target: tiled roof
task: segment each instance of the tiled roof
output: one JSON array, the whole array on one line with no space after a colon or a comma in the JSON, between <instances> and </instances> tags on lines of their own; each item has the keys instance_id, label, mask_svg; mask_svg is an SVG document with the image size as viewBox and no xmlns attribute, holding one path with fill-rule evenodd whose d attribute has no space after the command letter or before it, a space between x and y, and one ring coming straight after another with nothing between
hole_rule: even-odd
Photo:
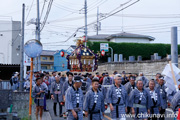
<instances>
[{"instance_id":1,"label":"tiled roof","mask_svg":"<svg viewBox=\"0 0 180 120\"><path fill-rule=\"evenodd\" d=\"M55 51L47 50L43 50L41 54L41 56L52 56L57 52Z\"/></svg>"},{"instance_id":2,"label":"tiled roof","mask_svg":"<svg viewBox=\"0 0 180 120\"><path fill-rule=\"evenodd\" d=\"M88 36L88 40L106 40L104 39L109 40L113 38L145 38L150 40L151 41L152 41L156 38L149 36L145 35L135 34L123 32L122 33L114 34L109 35L111 34L102 34L90 36Z\"/></svg>"},{"instance_id":3,"label":"tiled roof","mask_svg":"<svg viewBox=\"0 0 180 120\"><path fill-rule=\"evenodd\" d=\"M150 40L151 41L155 39L154 37L149 36L145 35L135 34L130 33L122 32L123 33L113 34L108 37L107 38L107 39L116 38L122 38L120 37L125 38L145 38Z\"/></svg>"}]
</instances>

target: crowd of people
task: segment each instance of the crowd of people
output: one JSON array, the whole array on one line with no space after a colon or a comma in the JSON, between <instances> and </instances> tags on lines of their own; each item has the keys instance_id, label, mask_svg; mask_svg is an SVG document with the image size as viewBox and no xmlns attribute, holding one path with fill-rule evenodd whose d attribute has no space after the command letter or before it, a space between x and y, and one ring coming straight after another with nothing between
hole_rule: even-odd
<instances>
[{"instance_id":1,"label":"crowd of people","mask_svg":"<svg viewBox=\"0 0 180 120\"><path fill-rule=\"evenodd\" d=\"M158 120L156 119L165 120L165 112L170 102L172 107L173 111L176 111L179 107L177 98L180 98L180 95L173 93L168 96L167 93L164 78L160 73L156 73L155 79L151 79L149 80L144 76L142 72L138 74L125 73L124 70L120 75L116 70L111 76L107 72L100 74L97 71L94 75L89 73L76 73L66 72L66 74L59 73L54 71L51 76L48 72L43 72L34 72L33 77L33 88L32 95L36 104L36 116L38 120L38 114L40 115L40 119L42 119L43 110L48 111L46 107L46 99L52 99L53 103L53 108L55 116L63 117L62 106L65 106L67 117L68 120L83 120L83 117L88 117L89 120L100 120L104 118L104 113L108 105L110 109L110 115L113 120L126 120L127 114L131 114L134 119L141 119L148 120L146 119ZM30 84L30 74L31 73L27 72L24 85L24 89L29 92ZM59 114L57 114L57 103L59 107ZM16 84L16 79L13 80L13 85ZM14 86L13 89L17 87L18 86Z\"/></svg>"}]
</instances>

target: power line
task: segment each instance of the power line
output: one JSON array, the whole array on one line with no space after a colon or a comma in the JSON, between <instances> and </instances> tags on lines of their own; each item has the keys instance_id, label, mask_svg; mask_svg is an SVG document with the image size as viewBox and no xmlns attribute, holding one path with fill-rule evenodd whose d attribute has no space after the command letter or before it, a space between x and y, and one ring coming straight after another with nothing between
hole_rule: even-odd
<instances>
[{"instance_id":1,"label":"power line","mask_svg":"<svg viewBox=\"0 0 180 120\"><path fill-rule=\"evenodd\" d=\"M180 21L176 21L172 22L167 22L163 23L149 24L138 25L126 26L123 27L127 28L136 28L139 27L137 28L142 27L146 27L144 28L149 27L155 27L162 26L173 25L180 24ZM110 28L108 27L113 28L111 27L116 28L118 27L118 28L122 26L102 26L105 27Z\"/></svg>"},{"instance_id":2,"label":"power line","mask_svg":"<svg viewBox=\"0 0 180 120\"><path fill-rule=\"evenodd\" d=\"M68 18L64 19L60 19L49 21L48 23L60 22L73 21L81 19L85 19L84 18L83 16L79 16L79 17ZM92 14L87 16L89 17L87 18L91 18L96 17L96 14Z\"/></svg>"},{"instance_id":3,"label":"power line","mask_svg":"<svg viewBox=\"0 0 180 120\"><path fill-rule=\"evenodd\" d=\"M106 1L103 1L95 6L96 7L93 7L89 9L88 8L88 12L89 12L95 9L99 6L103 5L104 3L108 1L109 0L104 0Z\"/></svg>"},{"instance_id":4,"label":"power line","mask_svg":"<svg viewBox=\"0 0 180 120\"><path fill-rule=\"evenodd\" d=\"M78 13L78 10L73 9L60 5L56 3L52 5L60 9L73 13Z\"/></svg>"},{"instance_id":5,"label":"power line","mask_svg":"<svg viewBox=\"0 0 180 120\"><path fill-rule=\"evenodd\" d=\"M136 0L136 1L125 7L113 13L108 15L105 17L100 19L99 21L101 21L110 17L114 15L127 8L131 6L140 1L141 0ZM83 27L79 27L68 39L64 41L58 42L56 43L66 42L72 38L79 30L85 27L85 26L81 26ZM89 26L97 22L96 20L95 22L89 23L87 26Z\"/></svg>"},{"instance_id":6,"label":"power line","mask_svg":"<svg viewBox=\"0 0 180 120\"><path fill-rule=\"evenodd\" d=\"M156 15L158 16L143 15L115 15L115 17L124 17L137 18L159 18L157 19L162 18L180 18L180 14L177 15L165 16Z\"/></svg>"},{"instance_id":7,"label":"power line","mask_svg":"<svg viewBox=\"0 0 180 120\"><path fill-rule=\"evenodd\" d=\"M55 4L64 8L67 9L74 11L78 11L79 10L74 9L64 6L61 4L54 2Z\"/></svg>"},{"instance_id":8,"label":"power line","mask_svg":"<svg viewBox=\"0 0 180 120\"><path fill-rule=\"evenodd\" d=\"M27 21L28 18L33 5L34 1L35 0L32 0L32 2L28 13L26 17L25 21ZM26 23L27 22L25 22L25 23Z\"/></svg>"},{"instance_id":9,"label":"power line","mask_svg":"<svg viewBox=\"0 0 180 120\"><path fill-rule=\"evenodd\" d=\"M66 42L72 38L74 36L76 36L76 32L77 33L79 29L77 29L67 40L58 42L53 42L55 43L59 43ZM46 44L50 44L48 43L43 43Z\"/></svg>"},{"instance_id":10,"label":"power line","mask_svg":"<svg viewBox=\"0 0 180 120\"><path fill-rule=\"evenodd\" d=\"M73 3L61 0L57 2L61 2L68 5L77 6L82 7L82 4Z\"/></svg>"},{"instance_id":11,"label":"power line","mask_svg":"<svg viewBox=\"0 0 180 120\"><path fill-rule=\"evenodd\" d=\"M40 21L44 10L44 9L46 1L47 0L44 0L43 6L41 12L40 19Z\"/></svg>"},{"instance_id":12,"label":"power line","mask_svg":"<svg viewBox=\"0 0 180 120\"><path fill-rule=\"evenodd\" d=\"M50 0L48 6L46 14L44 18L44 20L42 24L40 32L41 31L42 31L45 25L47 20L52 6L53 0Z\"/></svg>"}]
</instances>

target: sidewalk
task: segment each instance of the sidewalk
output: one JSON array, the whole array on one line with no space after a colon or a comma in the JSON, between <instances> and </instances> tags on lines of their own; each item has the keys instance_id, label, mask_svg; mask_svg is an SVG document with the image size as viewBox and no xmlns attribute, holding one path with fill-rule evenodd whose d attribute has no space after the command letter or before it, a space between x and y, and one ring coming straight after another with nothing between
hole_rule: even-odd
<instances>
[{"instance_id":1,"label":"sidewalk","mask_svg":"<svg viewBox=\"0 0 180 120\"><path fill-rule=\"evenodd\" d=\"M42 120L55 120L53 119L52 119L49 112L43 112ZM36 120L35 113L35 103L32 107L32 120ZM37 119L40 120L40 117Z\"/></svg>"}]
</instances>

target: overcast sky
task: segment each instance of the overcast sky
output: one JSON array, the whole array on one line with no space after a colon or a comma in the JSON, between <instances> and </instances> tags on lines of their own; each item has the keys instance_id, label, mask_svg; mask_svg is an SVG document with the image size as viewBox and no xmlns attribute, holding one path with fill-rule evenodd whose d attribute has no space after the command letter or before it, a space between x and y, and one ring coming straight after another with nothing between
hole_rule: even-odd
<instances>
[{"instance_id":1,"label":"overcast sky","mask_svg":"<svg viewBox=\"0 0 180 120\"><path fill-rule=\"evenodd\" d=\"M117 14L102 21L101 22L101 31L99 31L99 34L111 34L123 32L127 32L137 34L148 35L156 38L153 43L170 43L171 39L171 27L175 26L179 27L180 23L180 0L140 0L139 2ZM69 47L61 45L70 45L74 44L75 37L66 42L60 42L64 41L76 31L78 27L84 26L84 16L83 11L79 11L84 7L84 0L54 0L51 10L49 14L47 22L44 29L41 33L41 41L43 44L44 49L55 50L65 49ZM0 20L8 20L21 21L22 17L22 4L25 3L26 7L26 23L31 19L36 18L36 0L6 0L1 2L0 7ZM87 0L88 8L88 23L96 21L97 8L99 5L99 12L103 15L101 18L109 13L115 9L114 12L122 8L122 4L127 2L130 0ZM34 29L35 31L35 25L26 25L25 29L25 41L35 38ZM94 30L95 24L88 26L88 35L95 35L96 33L95 28ZM42 23L50 0L46 0L44 8L41 19ZM77 37L83 36L83 28L77 32ZM41 12L45 0L40 0L40 10ZM128 4L124 5L124 7L132 3L137 0L131 0ZM179 33L177 38L180 38ZM180 41L177 42L180 43Z\"/></svg>"}]
</instances>

